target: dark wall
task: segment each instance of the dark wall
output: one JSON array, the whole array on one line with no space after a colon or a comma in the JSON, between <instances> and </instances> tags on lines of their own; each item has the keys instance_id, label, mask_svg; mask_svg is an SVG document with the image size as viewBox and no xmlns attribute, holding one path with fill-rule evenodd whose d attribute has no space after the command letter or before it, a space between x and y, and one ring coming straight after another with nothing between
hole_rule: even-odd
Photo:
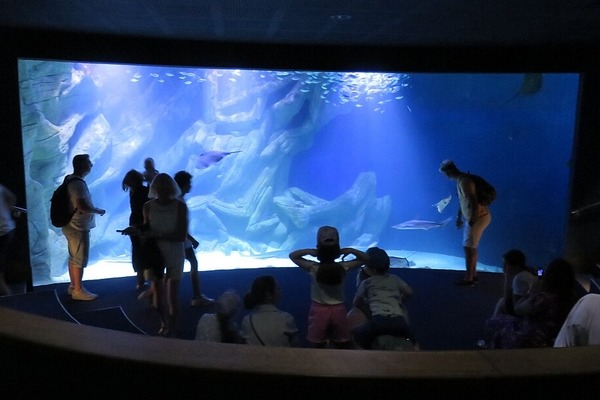
<instances>
[{"instance_id":1,"label":"dark wall","mask_svg":"<svg viewBox=\"0 0 600 400\"><path fill-rule=\"evenodd\" d=\"M22 154L21 131L18 94L18 72L16 66L16 60L14 56L16 49L8 35L6 41L2 40L0 47L2 54L0 58L0 91L1 95L0 106L0 183L8 188L17 195L17 206L26 208L24 173ZM27 230L27 215L22 213L17 222L17 233L16 238L9 250L5 279L10 283L22 282L27 284L28 288L31 288L31 271L29 265L29 256Z\"/></svg>"},{"instance_id":2,"label":"dark wall","mask_svg":"<svg viewBox=\"0 0 600 400\"><path fill-rule=\"evenodd\" d=\"M571 214L566 238L567 256L575 262L580 268L581 272L600 275L600 155L600 64L596 63L591 65L583 76L581 94L581 107L576 142L573 166L571 201ZM598 52L592 53L597 56Z\"/></svg>"},{"instance_id":3,"label":"dark wall","mask_svg":"<svg viewBox=\"0 0 600 400\"><path fill-rule=\"evenodd\" d=\"M600 161L597 153L600 148L600 89L600 45L589 43L575 43L568 46L490 47L447 48L443 47L406 48L344 46L292 46L257 44L237 44L221 42L195 42L61 32L24 31L0 27L2 57L0 61L0 83L3 96L0 118L2 133L0 152L0 181L18 193L20 205L24 205L25 197L21 151L17 72L17 57L87 60L101 62L159 63L172 65L252 68L432 72L577 72L582 74L581 104L572 163L572 192L571 209L574 210L600 202ZM573 216L569 224L566 254L582 272L595 272L595 264L600 261L600 246L597 246L600 233L600 207L593 206ZM21 251L23 258L29 251Z\"/></svg>"}]
</instances>

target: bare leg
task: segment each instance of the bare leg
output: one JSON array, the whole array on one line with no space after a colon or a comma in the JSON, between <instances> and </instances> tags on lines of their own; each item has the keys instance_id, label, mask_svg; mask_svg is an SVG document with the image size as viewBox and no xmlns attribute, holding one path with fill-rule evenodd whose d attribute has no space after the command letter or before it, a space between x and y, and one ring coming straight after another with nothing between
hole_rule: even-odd
<instances>
[{"instance_id":1,"label":"bare leg","mask_svg":"<svg viewBox=\"0 0 600 400\"><path fill-rule=\"evenodd\" d=\"M70 281L70 287L74 287L74 277L72 271L72 266L70 262L68 264L68 270Z\"/></svg>"},{"instance_id":2,"label":"bare leg","mask_svg":"<svg viewBox=\"0 0 600 400\"><path fill-rule=\"evenodd\" d=\"M69 262L68 266L70 281L74 291L80 291L82 288L83 268L80 267L70 262Z\"/></svg>"},{"instance_id":3,"label":"bare leg","mask_svg":"<svg viewBox=\"0 0 600 400\"><path fill-rule=\"evenodd\" d=\"M163 278L155 278L153 282L154 300L156 303L157 309L160 317L161 327L159 331L159 335L165 336L169 336L170 333L168 323L168 312L167 308L164 303L164 283Z\"/></svg>"},{"instance_id":4,"label":"bare leg","mask_svg":"<svg viewBox=\"0 0 600 400\"><path fill-rule=\"evenodd\" d=\"M144 287L145 285L145 281L144 272L142 269L141 271L137 271L137 289L140 289Z\"/></svg>"},{"instance_id":5,"label":"bare leg","mask_svg":"<svg viewBox=\"0 0 600 400\"><path fill-rule=\"evenodd\" d=\"M192 297L195 298L199 297L201 295L200 280L198 270L198 261L194 253L193 248L186 248L186 258L190 264L190 275L192 286Z\"/></svg>"},{"instance_id":6,"label":"bare leg","mask_svg":"<svg viewBox=\"0 0 600 400\"><path fill-rule=\"evenodd\" d=\"M171 331L175 330L178 321L179 315L179 288L180 280L168 279L166 284L167 288L168 316L169 320L169 324L168 326Z\"/></svg>"},{"instance_id":7,"label":"bare leg","mask_svg":"<svg viewBox=\"0 0 600 400\"><path fill-rule=\"evenodd\" d=\"M470 247L464 247L466 267L466 271L465 280L472 281L476 276L476 269L478 257L478 253L476 248Z\"/></svg>"}]
</instances>

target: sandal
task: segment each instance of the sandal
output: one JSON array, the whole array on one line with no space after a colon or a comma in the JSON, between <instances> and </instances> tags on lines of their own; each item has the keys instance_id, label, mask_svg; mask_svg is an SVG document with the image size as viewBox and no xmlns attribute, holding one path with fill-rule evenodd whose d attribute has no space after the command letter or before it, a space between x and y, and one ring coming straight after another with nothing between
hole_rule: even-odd
<instances>
[{"instance_id":1,"label":"sandal","mask_svg":"<svg viewBox=\"0 0 600 400\"><path fill-rule=\"evenodd\" d=\"M161 327L157 335L163 337L169 337L171 333L170 334L170 330L166 327Z\"/></svg>"}]
</instances>

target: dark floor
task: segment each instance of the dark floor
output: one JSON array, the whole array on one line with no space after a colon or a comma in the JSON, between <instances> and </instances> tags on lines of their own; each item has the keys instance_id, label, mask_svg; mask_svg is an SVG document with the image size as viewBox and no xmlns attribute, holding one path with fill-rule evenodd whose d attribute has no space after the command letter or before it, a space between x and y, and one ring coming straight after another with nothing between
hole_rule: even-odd
<instances>
[{"instance_id":1,"label":"dark floor","mask_svg":"<svg viewBox=\"0 0 600 400\"><path fill-rule=\"evenodd\" d=\"M458 287L452 282L461 276L460 272L428 269L401 269L391 270L414 288L415 294L408 304L410 321L422 350L464 350L475 349L477 340L482 338L485 319L490 315L497 300L501 295L503 278L501 274L491 273L479 273L480 283L473 287ZM121 320L128 318L135 327L150 335L155 335L160 327L157 312L147 304L137 299L139 292L135 287L135 277L85 281L85 286L91 291L99 295L98 299L88 302L73 301L67 294L67 283L35 287L33 292L0 298L0 305L15 308L42 315L69 320L71 315L81 323L95 324L87 321L90 313L94 311L95 319L108 318L107 324L111 329L127 330ZM294 315L300 332L303 346L308 346L305 339L310 298L310 278L306 272L298 268L263 268L202 272L201 281L204 293L214 298L226 290L233 289L242 297L248 291L253 279L259 275L270 274L276 278L282 290L280 308ZM195 334L196 325L203 312L214 312L214 307L196 308L190 306L191 283L187 272L181 284L182 316L178 338L192 340ZM346 303L349 308L355 289L355 272L351 272L346 279ZM241 310L238 320L243 316L246 310Z\"/></svg>"}]
</instances>

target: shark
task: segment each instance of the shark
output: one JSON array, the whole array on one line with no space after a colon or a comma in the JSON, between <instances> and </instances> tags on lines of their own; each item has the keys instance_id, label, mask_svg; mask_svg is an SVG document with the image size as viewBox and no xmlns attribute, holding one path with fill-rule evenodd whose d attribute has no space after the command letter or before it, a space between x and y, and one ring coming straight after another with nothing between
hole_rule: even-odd
<instances>
[{"instance_id":1,"label":"shark","mask_svg":"<svg viewBox=\"0 0 600 400\"><path fill-rule=\"evenodd\" d=\"M225 157L231 154L238 153L242 151L234 151L230 152L220 151L209 151L193 157L193 161L197 169L202 169L207 168L221 161Z\"/></svg>"},{"instance_id":2,"label":"shark","mask_svg":"<svg viewBox=\"0 0 600 400\"><path fill-rule=\"evenodd\" d=\"M450 202L452 198L452 195L449 195L449 196L432 205L432 207L436 207L439 213L443 213L442 212Z\"/></svg>"},{"instance_id":3,"label":"shark","mask_svg":"<svg viewBox=\"0 0 600 400\"><path fill-rule=\"evenodd\" d=\"M400 230L431 230L429 229L444 227L451 219L450 217L440 222L431 221L423 220L412 220L406 221L396 225L392 226L392 228Z\"/></svg>"}]
</instances>

